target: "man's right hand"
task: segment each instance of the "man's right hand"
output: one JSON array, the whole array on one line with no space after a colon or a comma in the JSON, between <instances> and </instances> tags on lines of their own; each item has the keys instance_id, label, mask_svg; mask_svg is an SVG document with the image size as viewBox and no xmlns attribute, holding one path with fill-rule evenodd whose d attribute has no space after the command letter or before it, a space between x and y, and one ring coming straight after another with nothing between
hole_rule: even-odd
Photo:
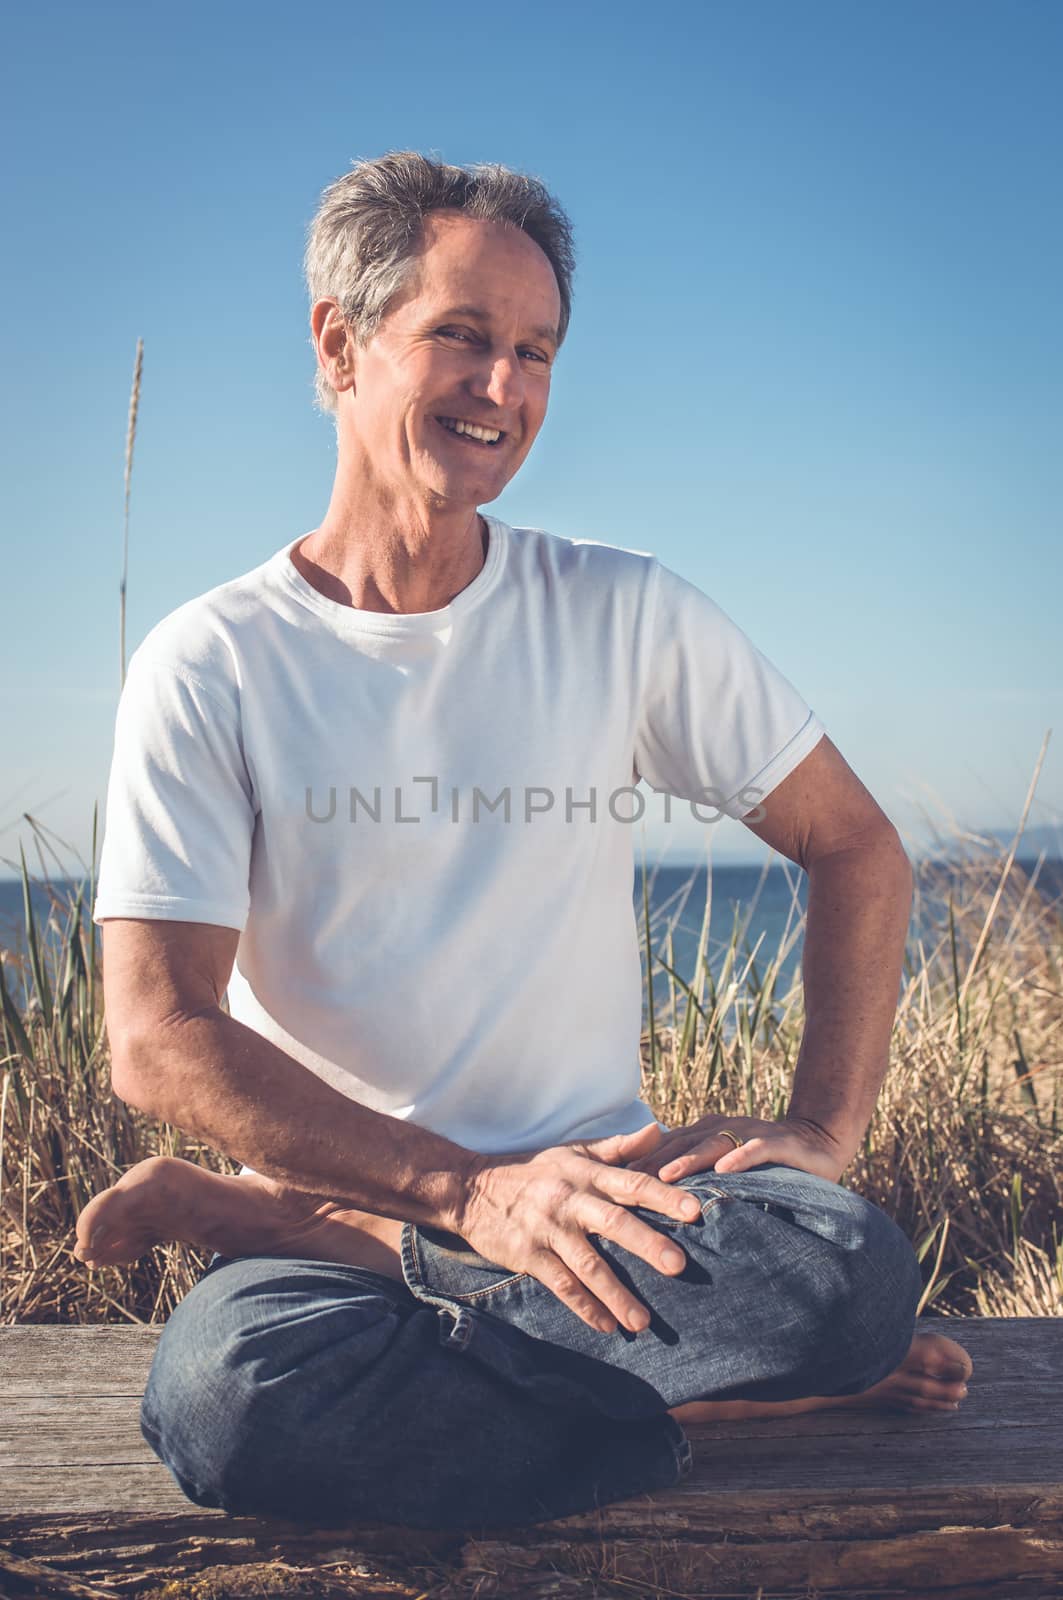
<instances>
[{"instance_id":1,"label":"man's right hand","mask_svg":"<svg viewBox=\"0 0 1063 1600\"><path fill-rule=\"evenodd\" d=\"M486 1261L536 1277L581 1319L604 1333L616 1332L617 1322L634 1331L649 1325L649 1314L640 1300L621 1283L587 1234L592 1232L617 1243L667 1275L677 1276L687 1261L672 1240L630 1212L629 1207L645 1207L680 1221L695 1221L702 1211L695 1195L644 1172L628 1170L622 1163L646 1156L663 1135L655 1121L635 1133L561 1145L543 1150L480 1157L472 1170L457 1231Z\"/></svg>"}]
</instances>

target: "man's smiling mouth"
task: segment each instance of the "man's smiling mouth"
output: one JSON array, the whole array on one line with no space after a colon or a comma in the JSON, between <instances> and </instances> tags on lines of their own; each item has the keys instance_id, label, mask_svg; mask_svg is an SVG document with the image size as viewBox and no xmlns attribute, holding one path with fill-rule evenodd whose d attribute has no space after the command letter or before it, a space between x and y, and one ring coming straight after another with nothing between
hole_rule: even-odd
<instances>
[{"instance_id":1,"label":"man's smiling mouth","mask_svg":"<svg viewBox=\"0 0 1063 1600\"><path fill-rule=\"evenodd\" d=\"M457 418L439 416L434 419L451 434L481 448L494 448L506 437L503 431Z\"/></svg>"}]
</instances>

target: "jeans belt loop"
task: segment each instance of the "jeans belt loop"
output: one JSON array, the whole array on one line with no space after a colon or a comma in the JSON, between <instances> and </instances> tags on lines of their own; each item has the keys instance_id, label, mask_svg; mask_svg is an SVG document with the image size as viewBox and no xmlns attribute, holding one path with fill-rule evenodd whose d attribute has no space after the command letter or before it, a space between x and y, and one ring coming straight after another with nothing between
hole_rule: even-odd
<instances>
[{"instance_id":1,"label":"jeans belt loop","mask_svg":"<svg viewBox=\"0 0 1063 1600\"><path fill-rule=\"evenodd\" d=\"M467 1309L439 1306L438 1311L440 1322L440 1343L446 1346L453 1345L463 1349L467 1346L473 1332L473 1317ZM452 1324L448 1330L447 1323L449 1318Z\"/></svg>"}]
</instances>

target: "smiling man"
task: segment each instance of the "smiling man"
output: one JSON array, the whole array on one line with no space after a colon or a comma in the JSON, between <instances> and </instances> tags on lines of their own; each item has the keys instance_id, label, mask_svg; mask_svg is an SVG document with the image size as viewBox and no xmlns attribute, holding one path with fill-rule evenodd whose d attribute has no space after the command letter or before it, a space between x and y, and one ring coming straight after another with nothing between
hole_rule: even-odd
<instances>
[{"instance_id":1,"label":"smiling man","mask_svg":"<svg viewBox=\"0 0 1063 1600\"><path fill-rule=\"evenodd\" d=\"M95 920L104 924L104 981L115 1093L243 1163L238 1177L166 1157L139 1163L78 1218L78 1255L92 1266L135 1259L162 1239L184 1239L215 1253L160 1338L142 1407L143 1433L195 1503L332 1525L358 1518L459 1529L545 1521L673 1483L691 1466L681 1422L838 1406L955 1407L972 1363L950 1339L914 1330L922 1281L911 1245L886 1214L838 1182L864 1135L886 1067L911 899L911 871L895 831L795 688L712 600L651 555L507 524L482 512L519 470L541 427L570 312L573 245L566 216L538 182L495 165L468 171L405 152L358 164L326 191L310 232L306 258L319 400L337 422L337 472L325 519L252 570L179 607L151 630L132 658L119 709ZM805 1034L784 1119L704 1115L687 1127L662 1129L640 1091L641 976L631 887L639 779L658 791L715 804L809 872Z\"/></svg>"},{"instance_id":2,"label":"smiling man","mask_svg":"<svg viewBox=\"0 0 1063 1600\"><path fill-rule=\"evenodd\" d=\"M437 210L424 216L421 251L405 271L389 301L388 314L364 348L353 342L352 309L323 293L314 302L310 323L326 379L336 397L341 464L323 526L292 550L294 565L328 598L361 610L397 614L430 612L444 607L476 577L488 552L488 534L474 508L495 499L525 460L545 418L553 364L568 317L550 261L531 236L508 222L476 218L460 211ZM310 264L311 294L330 281L328 267Z\"/></svg>"}]
</instances>

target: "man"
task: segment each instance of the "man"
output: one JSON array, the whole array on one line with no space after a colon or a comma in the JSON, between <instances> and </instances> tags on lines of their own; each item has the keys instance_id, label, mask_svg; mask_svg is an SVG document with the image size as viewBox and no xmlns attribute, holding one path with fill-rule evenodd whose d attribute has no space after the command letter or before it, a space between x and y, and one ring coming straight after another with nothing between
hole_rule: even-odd
<instances>
[{"instance_id":1,"label":"man","mask_svg":"<svg viewBox=\"0 0 1063 1600\"><path fill-rule=\"evenodd\" d=\"M539 183L496 166L464 171L406 152L359 164L325 193L306 248L319 397L336 418L338 457L331 502L321 527L163 619L134 653L119 709L98 899L114 1092L245 1163L238 1178L164 1158L142 1163L87 1207L78 1224L79 1254L90 1263L131 1259L161 1238L189 1239L216 1253L161 1337L141 1411L143 1433L194 1502L327 1523L365 1517L434 1528L535 1522L673 1483L691 1464L681 1420L843 1404L938 1408L957 1404L972 1363L951 1340L913 1333L921 1279L911 1245L884 1213L838 1184L867 1127L887 1061L911 897L911 871L897 834L794 688L710 599L650 556L504 524L480 513L521 467L541 426L570 308L572 252L568 219ZM632 899L632 797L641 776L657 790L717 804L810 874L804 973L808 1019L789 1109L780 1123L707 1114L691 1127L663 1131L639 1094L640 968Z\"/></svg>"}]
</instances>

